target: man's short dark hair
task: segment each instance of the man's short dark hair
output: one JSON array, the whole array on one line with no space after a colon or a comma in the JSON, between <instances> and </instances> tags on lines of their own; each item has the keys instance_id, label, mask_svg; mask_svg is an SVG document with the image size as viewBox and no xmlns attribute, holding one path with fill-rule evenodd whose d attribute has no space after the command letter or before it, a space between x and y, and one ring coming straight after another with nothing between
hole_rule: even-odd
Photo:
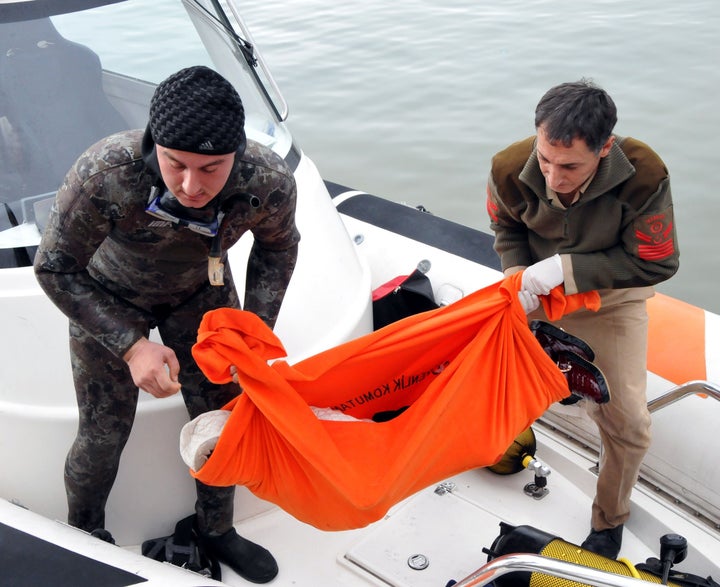
<instances>
[{"instance_id":1,"label":"man's short dark hair","mask_svg":"<svg viewBox=\"0 0 720 587\"><path fill-rule=\"evenodd\" d=\"M583 79L579 81L564 83L551 88L540 100L535 110L535 128L542 127L550 143L559 142L569 147L574 139L583 139L591 151L598 153L611 135L617 120L617 109L612 99L604 90L588 80Z\"/></svg>"}]
</instances>

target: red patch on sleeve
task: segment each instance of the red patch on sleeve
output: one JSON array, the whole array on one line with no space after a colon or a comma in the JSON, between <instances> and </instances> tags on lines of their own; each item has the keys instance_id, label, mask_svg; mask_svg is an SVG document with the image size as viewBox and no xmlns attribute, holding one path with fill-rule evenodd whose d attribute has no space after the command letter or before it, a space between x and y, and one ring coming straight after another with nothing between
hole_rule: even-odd
<instances>
[{"instance_id":1,"label":"red patch on sleeve","mask_svg":"<svg viewBox=\"0 0 720 587\"><path fill-rule=\"evenodd\" d=\"M671 256L675 253L675 244L673 238L673 225L672 220L668 220L665 214L657 214L641 218L636 224L635 237L638 242L638 255L641 259L649 261L659 261L667 258Z\"/></svg>"},{"instance_id":2,"label":"red patch on sleeve","mask_svg":"<svg viewBox=\"0 0 720 587\"><path fill-rule=\"evenodd\" d=\"M490 189L488 185L487 189L487 193L486 204L487 211L490 217L493 222L498 222L498 218L497 213L499 209L497 205L492 199Z\"/></svg>"}]
</instances>

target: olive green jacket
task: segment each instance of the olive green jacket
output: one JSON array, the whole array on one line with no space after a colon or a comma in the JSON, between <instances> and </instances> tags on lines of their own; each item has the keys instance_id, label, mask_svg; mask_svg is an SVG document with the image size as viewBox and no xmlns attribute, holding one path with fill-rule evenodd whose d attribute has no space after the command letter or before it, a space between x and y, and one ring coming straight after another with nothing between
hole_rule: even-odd
<instances>
[{"instance_id":1,"label":"olive green jacket","mask_svg":"<svg viewBox=\"0 0 720 587\"><path fill-rule=\"evenodd\" d=\"M647 145L635 139L618 137L607 156L601 160L594 178L577 202L567 208L553 206L546 194L546 184L538 161L534 136L508 146L493 158L487 193L487 207L495 237L495 248L500 256L503 270L525 267L558 253L562 259L566 293L651 286L670 278L678 270L679 260L669 176L664 163Z\"/></svg>"}]
</instances>

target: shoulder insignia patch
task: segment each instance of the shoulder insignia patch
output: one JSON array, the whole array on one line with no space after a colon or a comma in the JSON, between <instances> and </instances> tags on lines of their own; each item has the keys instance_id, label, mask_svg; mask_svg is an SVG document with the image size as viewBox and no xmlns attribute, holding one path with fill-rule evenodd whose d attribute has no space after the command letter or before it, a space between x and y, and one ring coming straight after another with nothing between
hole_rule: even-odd
<instances>
[{"instance_id":1,"label":"shoulder insignia patch","mask_svg":"<svg viewBox=\"0 0 720 587\"><path fill-rule=\"evenodd\" d=\"M498 205L492 200L491 194L489 186L487 188L487 194L486 205L487 211L490 217L493 222L498 222L498 218L497 213L499 209Z\"/></svg>"},{"instance_id":2,"label":"shoulder insignia patch","mask_svg":"<svg viewBox=\"0 0 720 587\"><path fill-rule=\"evenodd\" d=\"M659 261L672 256L675 252L672 215L667 213L660 213L646 216L644 216L638 219L635 224L635 237L638 243L638 255L641 259L649 261Z\"/></svg>"}]
</instances>

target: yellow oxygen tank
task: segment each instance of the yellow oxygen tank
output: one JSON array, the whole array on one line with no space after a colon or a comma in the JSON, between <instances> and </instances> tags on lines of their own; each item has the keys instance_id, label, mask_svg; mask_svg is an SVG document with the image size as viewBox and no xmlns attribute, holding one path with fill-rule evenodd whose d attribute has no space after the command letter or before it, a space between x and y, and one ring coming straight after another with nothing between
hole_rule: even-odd
<instances>
[{"instance_id":1,"label":"yellow oxygen tank","mask_svg":"<svg viewBox=\"0 0 720 587\"><path fill-rule=\"evenodd\" d=\"M503 555L521 553L537 554L550 558L612 573L618 575L639 578L652 583L662 584L661 578L654 575L637 569L629 562L623 559L613 560L594 553L533 527L525 525L515 527L501 522L501 533L495 540L489 552L488 561ZM495 587L582 587L586 584L534 572L517 572L500 577L494 581ZM680 587L677 583L667 582L671 586Z\"/></svg>"},{"instance_id":2,"label":"yellow oxygen tank","mask_svg":"<svg viewBox=\"0 0 720 587\"><path fill-rule=\"evenodd\" d=\"M535 454L537 444L533 428L529 427L519 434L512 443L498 462L487 467L491 472L501 475L512 475L525 469L527 465L527 459L533 458Z\"/></svg>"}]
</instances>

